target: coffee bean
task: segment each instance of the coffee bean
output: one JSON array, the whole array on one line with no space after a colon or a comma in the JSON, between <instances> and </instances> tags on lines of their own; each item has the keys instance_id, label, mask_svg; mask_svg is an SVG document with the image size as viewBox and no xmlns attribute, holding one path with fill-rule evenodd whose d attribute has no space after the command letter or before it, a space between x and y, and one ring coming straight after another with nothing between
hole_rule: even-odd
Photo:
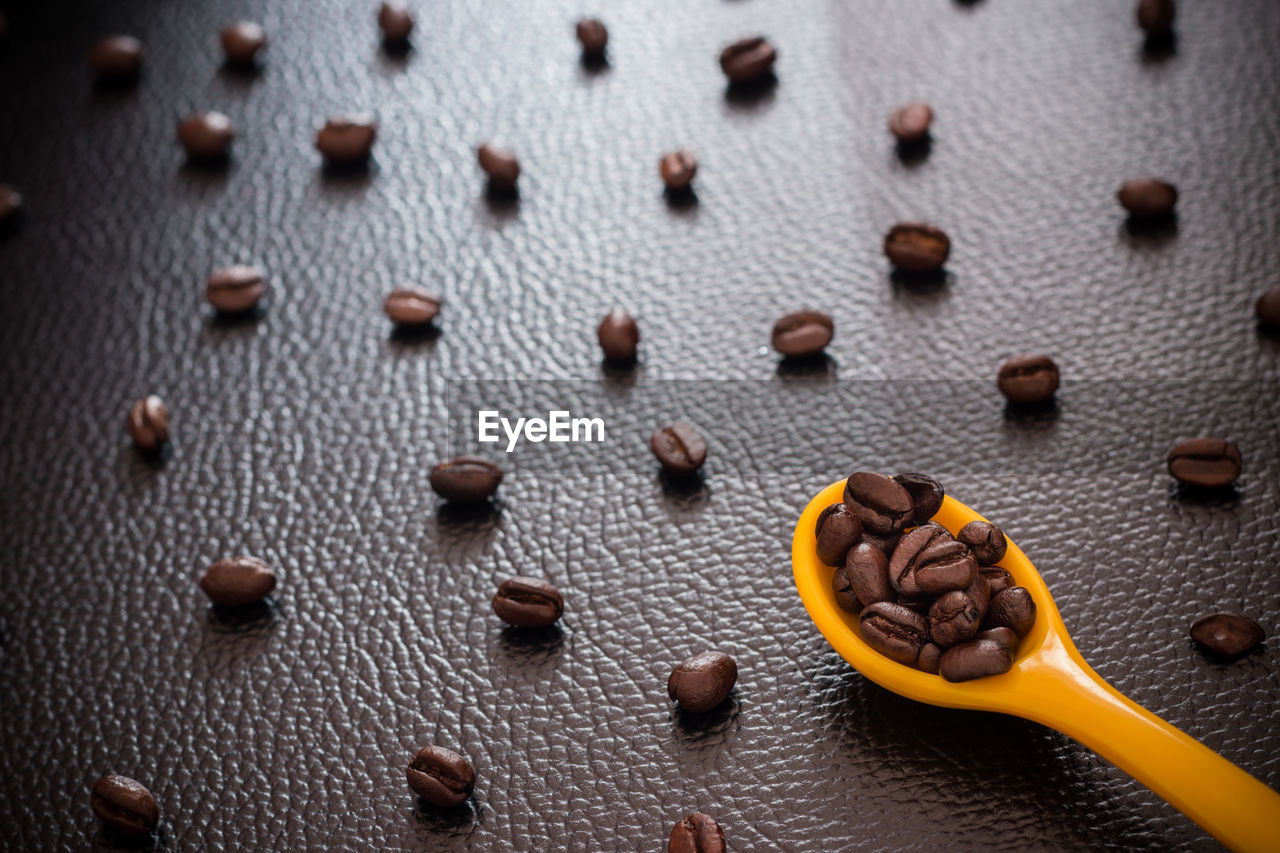
<instances>
[{"instance_id":1,"label":"coffee bean","mask_svg":"<svg viewBox=\"0 0 1280 853\"><path fill-rule=\"evenodd\" d=\"M677 423L672 426L658 429L651 436L650 445L654 454L668 473L679 476L691 475L700 469L705 462L707 451L705 441L692 427L684 423Z\"/></svg>"},{"instance_id":2,"label":"coffee bean","mask_svg":"<svg viewBox=\"0 0 1280 853\"><path fill-rule=\"evenodd\" d=\"M690 185L697 171L697 161L689 151L684 149L680 149L666 154L661 158L659 166L660 175L667 189L673 192L680 192L686 190Z\"/></svg>"},{"instance_id":3,"label":"coffee bean","mask_svg":"<svg viewBox=\"0 0 1280 853\"><path fill-rule=\"evenodd\" d=\"M1245 654L1265 639L1265 632L1256 622L1241 615L1220 613L1202 618L1191 626L1190 635L1194 641L1217 656L1228 659L1235 659Z\"/></svg>"},{"instance_id":4,"label":"coffee bean","mask_svg":"<svg viewBox=\"0 0 1280 853\"><path fill-rule=\"evenodd\" d=\"M1148 36L1157 37L1162 37L1170 34L1176 13L1176 8L1174 0L1139 0L1136 7L1136 16L1138 25Z\"/></svg>"},{"instance_id":5,"label":"coffee bean","mask_svg":"<svg viewBox=\"0 0 1280 853\"><path fill-rule=\"evenodd\" d=\"M1170 450L1167 456L1168 472L1182 483L1191 486L1209 489L1228 487L1237 479L1242 470L1243 463L1241 454L1237 446L1230 442L1214 438L1197 438L1180 443Z\"/></svg>"},{"instance_id":6,"label":"coffee bean","mask_svg":"<svg viewBox=\"0 0 1280 853\"><path fill-rule=\"evenodd\" d=\"M494 611L502 620L515 627L522 628L540 628L549 626L558 620L563 612L563 598L555 587L543 580L529 577L514 577L503 581L493 599L492 604Z\"/></svg>"},{"instance_id":7,"label":"coffee bean","mask_svg":"<svg viewBox=\"0 0 1280 853\"><path fill-rule=\"evenodd\" d=\"M762 35L740 40L724 48L720 55L720 64L723 72L732 84L749 84L763 80L770 75L777 57L776 49Z\"/></svg>"},{"instance_id":8,"label":"coffee bean","mask_svg":"<svg viewBox=\"0 0 1280 853\"><path fill-rule=\"evenodd\" d=\"M265 276L259 269L242 264L229 267L215 270L206 281L205 288L206 299L218 312L229 315L245 313L253 309L261 300L267 289Z\"/></svg>"},{"instance_id":9,"label":"coffee bean","mask_svg":"<svg viewBox=\"0 0 1280 853\"><path fill-rule=\"evenodd\" d=\"M859 634L866 643L880 653L900 663L915 667L921 649L930 641L928 622L924 616L901 604L885 601L869 604L863 611L859 619Z\"/></svg>"},{"instance_id":10,"label":"coffee bean","mask_svg":"<svg viewBox=\"0 0 1280 853\"><path fill-rule=\"evenodd\" d=\"M939 665L940 659L945 650L940 646L931 642L923 646L918 656L915 666L922 671L927 673L936 675L939 671Z\"/></svg>"},{"instance_id":11,"label":"coffee bean","mask_svg":"<svg viewBox=\"0 0 1280 853\"><path fill-rule=\"evenodd\" d=\"M794 358L802 358L818 354L829 344L833 336L834 325L831 316L823 312L806 310L788 314L778 319L773 326L771 341L773 348L785 357Z\"/></svg>"},{"instance_id":12,"label":"coffee bean","mask_svg":"<svg viewBox=\"0 0 1280 853\"><path fill-rule=\"evenodd\" d=\"M220 33L220 41L227 63L234 66L248 67L254 64L259 53L267 45L267 36L261 25L248 21L237 21L224 28Z\"/></svg>"},{"instance_id":13,"label":"coffee bean","mask_svg":"<svg viewBox=\"0 0 1280 853\"><path fill-rule=\"evenodd\" d=\"M104 38L94 46L89 57L91 67L100 82L108 84L122 84L134 82L140 74L144 53L142 42L126 34Z\"/></svg>"},{"instance_id":14,"label":"coffee bean","mask_svg":"<svg viewBox=\"0 0 1280 853\"><path fill-rule=\"evenodd\" d=\"M395 0L389 0L380 5L377 21L384 40L387 44L398 45L407 42L415 24L415 19L410 9L404 4Z\"/></svg>"},{"instance_id":15,"label":"coffee bean","mask_svg":"<svg viewBox=\"0 0 1280 853\"><path fill-rule=\"evenodd\" d=\"M277 581L275 574L265 561L251 556L237 556L216 561L207 569L200 582L200 587L214 604L225 607L243 607L260 601L275 589Z\"/></svg>"},{"instance_id":16,"label":"coffee bean","mask_svg":"<svg viewBox=\"0 0 1280 853\"><path fill-rule=\"evenodd\" d=\"M889 558L873 544L868 542L861 542L850 549L845 559L843 569L854 593L863 606L879 602L896 600L894 591L889 581Z\"/></svg>"},{"instance_id":17,"label":"coffee bean","mask_svg":"<svg viewBox=\"0 0 1280 853\"><path fill-rule=\"evenodd\" d=\"M603 318L597 328L597 339L606 360L620 364L627 364L635 361L640 337L637 323L631 315L619 308L616 308Z\"/></svg>"},{"instance_id":18,"label":"coffee bean","mask_svg":"<svg viewBox=\"0 0 1280 853\"><path fill-rule=\"evenodd\" d=\"M21 213L23 205L23 199L20 193L15 187L5 184L0 184L0 227L6 227L15 222Z\"/></svg>"},{"instance_id":19,"label":"coffee bean","mask_svg":"<svg viewBox=\"0 0 1280 853\"><path fill-rule=\"evenodd\" d=\"M833 573L832 586L833 594L838 606L848 612L856 614L862 610L863 604L854 590L845 567L841 566Z\"/></svg>"},{"instance_id":20,"label":"coffee bean","mask_svg":"<svg viewBox=\"0 0 1280 853\"><path fill-rule=\"evenodd\" d=\"M179 123L177 134L179 142L190 159L209 161L223 159L227 157L236 132L229 118L219 112L207 112L193 115Z\"/></svg>"},{"instance_id":21,"label":"coffee bean","mask_svg":"<svg viewBox=\"0 0 1280 853\"><path fill-rule=\"evenodd\" d=\"M901 533L911 520L914 506L911 496L903 486L889 477L873 472L856 472L847 479L842 501L857 515L863 526L864 532L887 538L895 534Z\"/></svg>"},{"instance_id":22,"label":"coffee bean","mask_svg":"<svg viewBox=\"0 0 1280 853\"><path fill-rule=\"evenodd\" d=\"M980 574L987 580L991 595L1016 585L1011 574L1001 566L980 566Z\"/></svg>"},{"instance_id":23,"label":"coffee bean","mask_svg":"<svg viewBox=\"0 0 1280 853\"><path fill-rule=\"evenodd\" d=\"M980 628L984 613L965 590L954 590L946 593L934 601L929 611L929 629L931 640L941 646L951 646L972 638Z\"/></svg>"},{"instance_id":24,"label":"coffee bean","mask_svg":"<svg viewBox=\"0 0 1280 853\"><path fill-rule=\"evenodd\" d=\"M913 505L912 519L917 524L923 524L929 521L941 508L945 495L944 489L938 481L926 475L917 473L903 473L892 478L908 492Z\"/></svg>"},{"instance_id":25,"label":"coffee bean","mask_svg":"<svg viewBox=\"0 0 1280 853\"><path fill-rule=\"evenodd\" d=\"M591 56L600 56L605 50L608 43L608 30L599 19L585 18L577 22L575 32L584 54Z\"/></svg>"},{"instance_id":26,"label":"coffee bean","mask_svg":"<svg viewBox=\"0 0 1280 853\"><path fill-rule=\"evenodd\" d=\"M844 565L846 556L851 548L858 542L861 536L861 523L855 514L843 504L837 503L827 507L820 513L816 525L816 549L820 559L827 565L834 566Z\"/></svg>"},{"instance_id":27,"label":"coffee bean","mask_svg":"<svg viewBox=\"0 0 1280 853\"><path fill-rule=\"evenodd\" d=\"M1140 177L1125 182L1116 194L1120 203L1134 219L1163 219L1171 216L1178 198L1178 192L1174 186L1162 180L1150 177Z\"/></svg>"},{"instance_id":28,"label":"coffee bean","mask_svg":"<svg viewBox=\"0 0 1280 853\"><path fill-rule=\"evenodd\" d=\"M442 302L439 297L423 289L414 287L403 287L391 291L386 297L383 305L385 313L394 324L407 327L424 326L432 322L440 313Z\"/></svg>"},{"instance_id":29,"label":"coffee bean","mask_svg":"<svg viewBox=\"0 0 1280 853\"><path fill-rule=\"evenodd\" d=\"M439 463L433 467L429 475L429 482L433 490L446 501L457 503L476 503L491 498L503 480L503 472L499 466L487 460L463 456Z\"/></svg>"},{"instance_id":30,"label":"coffee bean","mask_svg":"<svg viewBox=\"0 0 1280 853\"><path fill-rule=\"evenodd\" d=\"M1000 529L991 523L983 521L971 521L959 530L956 538L970 548L979 565L993 565L1005 556L1007 546L1006 537Z\"/></svg>"},{"instance_id":31,"label":"coffee bean","mask_svg":"<svg viewBox=\"0 0 1280 853\"><path fill-rule=\"evenodd\" d=\"M869 544L881 551L886 557L886 559L890 557L901 540L902 533L893 533L883 536L879 535L868 530L864 525L862 538L862 542Z\"/></svg>"},{"instance_id":32,"label":"coffee bean","mask_svg":"<svg viewBox=\"0 0 1280 853\"><path fill-rule=\"evenodd\" d=\"M889 562L889 580L895 590L908 596L923 592L929 595L936 595L952 590L962 590L969 586L977 575L977 563L966 545L957 541L941 526L929 522L904 535Z\"/></svg>"},{"instance_id":33,"label":"coffee bean","mask_svg":"<svg viewBox=\"0 0 1280 853\"><path fill-rule=\"evenodd\" d=\"M667 688L669 696L686 712L703 713L720 705L728 696L736 682L738 671L736 663L729 655L719 652L704 652L689 659L675 668L669 677Z\"/></svg>"},{"instance_id":34,"label":"coffee bean","mask_svg":"<svg viewBox=\"0 0 1280 853\"><path fill-rule=\"evenodd\" d=\"M1001 591L992 597L986 619L986 627L1006 627L1011 629L1021 638L1026 636L1033 627L1036 616L1036 605L1030 594L1025 588L1016 586Z\"/></svg>"},{"instance_id":35,"label":"coffee bean","mask_svg":"<svg viewBox=\"0 0 1280 853\"><path fill-rule=\"evenodd\" d=\"M979 631L974 638L992 640L1003 645L1012 657L1016 655L1021 640L1016 633L1007 627L997 627Z\"/></svg>"},{"instance_id":36,"label":"coffee bean","mask_svg":"<svg viewBox=\"0 0 1280 853\"><path fill-rule=\"evenodd\" d=\"M1041 355L1020 355L1011 358L1002 365L998 373L997 382L999 389L1009 402L1018 405L1030 405L1046 403L1053 398L1059 386L1059 370L1051 358Z\"/></svg>"},{"instance_id":37,"label":"coffee bean","mask_svg":"<svg viewBox=\"0 0 1280 853\"><path fill-rule=\"evenodd\" d=\"M1273 330L1280 330L1280 284L1260 296L1255 304L1255 311L1259 324L1265 328ZM3 209L3 190L0 188L0 211ZM4 219L2 211L0 213L0 219Z\"/></svg>"},{"instance_id":38,"label":"coffee bean","mask_svg":"<svg viewBox=\"0 0 1280 853\"><path fill-rule=\"evenodd\" d=\"M939 664L939 672L944 679L950 682L961 682L1007 672L1012 666L1012 655L1001 643L991 639L978 639L951 647L941 657Z\"/></svg>"},{"instance_id":39,"label":"coffee bean","mask_svg":"<svg viewBox=\"0 0 1280 853\"><path fill-rule=\"evenodd\" d=\"M476 780L476 774L470 762L460 754L444 747L432 745L423 748L413 756L407 768L408 784L414 793L428 803L437 807L450 808L462 805L472 793Z\"/></svg>"},{"instance_id":40,"label":"coffee bean","mask_svg":"<svg viewBox=\"0 0 1280 853\"><path fill-rule=\"evenodd\" d=\"M91 793L91 807L104 826L117 833L127 836L138 836L153 833L159 823L159 807L154 797L148 789L136 780L121 775L111 774L102 777L94 784Z\"/></svg>"},{"instance_id":41,"label":"coffee bean","mask_svg":"<svg viewBox=\"0 0 1280 853\"><path fill-rule=\"evenodd\" d=\"M701 813L696 813L685 817L675 825L670 836L667 853L725 853L726 847L722 829L713 817Z\"/></svg>"},{"instance_id":42,"label":"coffee bean","mask_svg":"<svg viewBox=\"0 0 1280 853\"><path fill-rule=\"evenodd\" d=\"M908 145L920 142L929 136L931 123L933 118L933 112L929 105L922 103L914 103L899 108L892 113L889 120L889 129L900 143Z\"/></svg>"},{"instance_id":43,"label":"coffee bean","mask_svg":"<svg viewBox=\"0 0 1280 853\"><path fill-rule=\"evenodd\" d=\"M884 237L884 254L898 270L908 273L932 273L941 270L950 255L950 239L943 231L932 225L921 222L896 223Z\"/></svg>"},{"instance_id":44,"label":"coffee bean","mask_svg":"<svg viewBox=\"0 0 1280 853\"><path fill-rule=\"evenodd\" d=\"M336 166L354 166L365 163L369 159L377 134L377 126L372 116L360 114L349 116L336 116L328 119L315 136L315 146L327 163Z\"/></svg>"},{"instance_id":45,"label":"coffee bean","mask_svg":"<svg viewBox=\"0 0 1280 853\"><path fill-rule=\"evenodd\" d=\"M159 396L149 395L134 402L130 409L127 421L128 430L136 447L144 452L154 452L169 440L170 433L169 416L167 408Z\"/></svg>"},{"instance_id":46,"label":"coffee bean","mask_svg":"<svg viewBox=\"0 0 1280 853\"><path fill-rule=\"evenodd\" d=\"M520 165L514 153L507 149L493 144L486 143L477 149L477 158L481 168L488 178L489 184L492 189L500 191L510 191L515 189L521 172Z\"/></svg>"}]
</instances>

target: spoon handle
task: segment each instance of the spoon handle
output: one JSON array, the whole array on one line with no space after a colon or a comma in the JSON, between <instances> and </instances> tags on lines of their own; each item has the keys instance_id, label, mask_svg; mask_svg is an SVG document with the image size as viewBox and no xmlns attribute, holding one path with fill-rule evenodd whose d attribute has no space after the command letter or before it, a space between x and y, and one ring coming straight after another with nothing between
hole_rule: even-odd
<instances>
[{"instance_id":1,"label":"spoon handle","mask_svg":"<svg viewBox=\"0 0 1280 853\"><path fill-rule=\"evenodd\" d=\"M1024 714L1081 742L1148 787L1233 851L1280 851L1280 794L1225 758L1132 701L1105 682L1082 659L1072 656L1071 665L1045 667L1026 673L1030 687L1045 699L1033 713Z\"/></svg>"}]
</instances>

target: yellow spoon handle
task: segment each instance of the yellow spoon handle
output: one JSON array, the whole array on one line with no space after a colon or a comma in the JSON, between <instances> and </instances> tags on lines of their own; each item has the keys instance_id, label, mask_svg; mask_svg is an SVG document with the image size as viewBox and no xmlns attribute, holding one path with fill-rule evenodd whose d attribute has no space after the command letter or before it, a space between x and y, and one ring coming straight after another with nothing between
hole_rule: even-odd
<instances>
[{"instance_id":1,"label":"yellow spoon handle","mask_svg":"<svg viewBox=\"0 0 1280 853\"><path fill-rule=\"evenodd\" d=\"M1094 750L1153 791L1234 851L1280 851L1280 795L1262 782L1180 730L1125 697L1089 668L1082 659L1075 658L1073 666L1039 667L1026 673L1027 686L1047 699L1028 716L1071 737Z\"/></svg>"}]
</instances>

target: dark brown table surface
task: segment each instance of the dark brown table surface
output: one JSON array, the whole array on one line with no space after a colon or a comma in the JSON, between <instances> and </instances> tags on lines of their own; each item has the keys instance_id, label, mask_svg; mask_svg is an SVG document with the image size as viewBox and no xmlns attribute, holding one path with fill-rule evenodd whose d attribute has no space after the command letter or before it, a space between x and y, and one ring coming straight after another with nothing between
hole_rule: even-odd
<instances>
[{"instance_id":1,"label":"dark brown table surface","mask_svg":"<svg viewBox=\"0 0 1280 853\"><path fill-rule=\"evenodd\" d=\"M0 51L0 179L24 190L26 221L0 244L0 472L0 848L79 850L105 844L89 806L88 786L108 770L143 780L162 803L161 850L658 850L678 818L698 809L719 817L733 850L1212 848L1215 842L1137 783L1066 737L1019 719L922 707L867 683L827 646L796 599L788 556L793 519L820 487L856 469L928 471L1006 530L1040 567L1085 658L1121 690L1273 786L1280 786L1280 667L1273 644L1231 665L1206 659L1186 636L1194 617L1239 610L1280 631L1280 340L1256 329L1252 300L1280 280L1280 3L1182 3L1175 49L1146 53L1129 2L728 2L420 2L413 51L398 57L379 48L373 2L5 3L11 30ZM605 447L488 449L510 472L491 513L443 510L426 485L428 468L462 441L468 402L492 393L616 408ZM283 579L270 612L258 619L221 620L194 583L209 561L244 551L271 560ZM413 750L433 741L469 754L481 777L471 808L448 816L418 808L402 772ZM708 647L735 654L742 673L731 705L701 722L673 714L664 685L673 664ZM1207 498L1177 492L1163 468L1170 444L1203 433L1236 440L1247 461L1236 491ZM497 580L513 572L549 577L569 600L561 632L529 640L503 631L487 605ZM911 217L936 221L955 242L943 283L891 279L878 245L889 224ZM322 172L310 137L328 113L364 110L381 122L374 163L363 176ZM992 380L1010 353L1050 352L1065 375L1057 409L1028 416L1005 411ZM248 323L215 322L200 294L209 270L235 261L260 264L272 279L266 311ZM659 477L644 442L654 425L680 417L699 426L712 449L703 481L688 489ZM802 306L829 309L838 329L827 362L783 367L765 347L774 317ZM728 97L715 58L723 43L760 31L778 44L777 86L752 98ZM174 138L177 119L201 108L225 111L240 130L228 169L185 166ZM146 71L136 90L94 91L84 57L98 36L131 32L147 43ZM1167 175L1182 191L1175 225L1129 230L1113 194L1126 177ZM379 307L387 289L411 283L438 290L448 300L438 336L394 338ZM153 391L170 403L176 440L160 465L139 458L122 429L129 401ZM628 306L642 322L642 365L626 376L602 369L593 327L614 302ZM472 147L490 137L515 146L526 169L518 205L484 199ZM238 16L262 21L272 41L259 76L221 70L216 31ZM935 140L926 158L899 159L884 125L889 110L915 98L935 105ZM700 157L696 205L667 205L656 174L659 154L683 144ZM572 22L597 10L613 33L607 70L580 67ZM555 380L487 390L463 379Z\"/></svg>"}]
</instances>

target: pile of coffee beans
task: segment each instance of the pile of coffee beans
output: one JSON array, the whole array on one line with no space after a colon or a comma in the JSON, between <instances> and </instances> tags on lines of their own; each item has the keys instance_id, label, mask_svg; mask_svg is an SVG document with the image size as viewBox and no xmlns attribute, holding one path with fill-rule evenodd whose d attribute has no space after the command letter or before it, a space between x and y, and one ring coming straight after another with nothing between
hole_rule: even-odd
<instances>
[{"instance_id":1,"label":"pile of coffee beans","mask_svg":"<svg viewBox=\"0 0 1280 853\"><path fill-rule=\"evenodd\" d=\"M945 491L935 479L915 472L892 477L872 472L856 472L847 479L842 502L824 508L816 523L817 554L824 564L836 567L831 584L839 607L859 615L858 633L869 646L893 660L954 681L964 681L1009 671L1021 640L1033 627L1037 610L1028 590L1015 585L1010 572L998 565L1008 549L1004 533L984 520L967 523L955 536L931 519L941 506Z\"/></svg>"}]
</instances>

